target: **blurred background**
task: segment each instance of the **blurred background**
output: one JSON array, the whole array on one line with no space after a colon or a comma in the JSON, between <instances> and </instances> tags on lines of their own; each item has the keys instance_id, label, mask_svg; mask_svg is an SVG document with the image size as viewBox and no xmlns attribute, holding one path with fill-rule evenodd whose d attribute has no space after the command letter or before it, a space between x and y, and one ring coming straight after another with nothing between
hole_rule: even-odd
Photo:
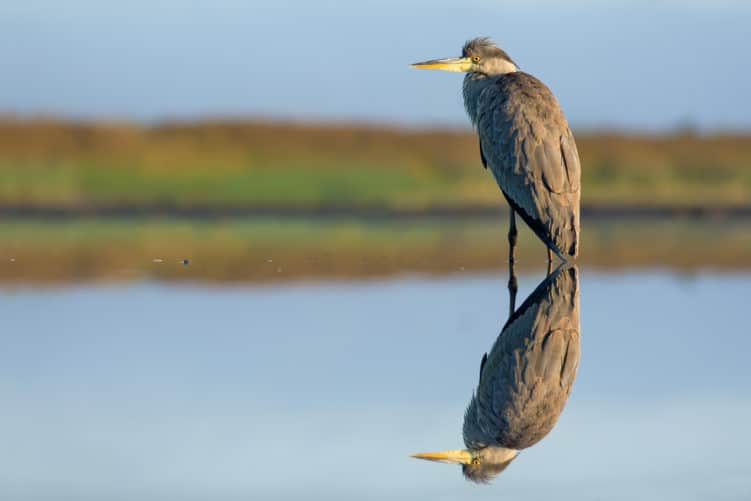
<instances>
[{"instance_id":1,"label":"blurred background","mask_svg":"<svg viewBox=\"0 0 751 501\"><path fill-rule=\"evenodd\" d=\"M316 488L323 498L497 497L502 488L523 500L554 494L564 498L748 499L751 474L742 453L751 443L745 424L751 415L748 370L740 355L749 348L742 311L751 269L751 68L748 63L751 4L740 0L490 1L177 1L10 0L0 3L0 306L4 318L0 362L0 437L9 453L0 463L0 493L4 499L291 499ZM459 446L462 412L476 379L477 365L506 318L506 206L490 174L481 167L477 142L463 110L460 75L411 71L410 62L458 55L466 38L488 34L525 70L541 78L555 92L575 132L582 163L582 370L560 428L507 471L494 488L473 491L452 468L410 463L409 452ZM545 264L544 246L523 226L519 237L520 300L536 286ZM540 472L550 472L549 483L535 483ZM453 368L436 375L435 364Z\"/></svg>"},{"instance_id":2,"label":"blurred background","mask_svg":"<svg viewBox=\"0 0 751 501\"><path fill-rule=\"evenodd\" d=\"M3 261L16 258L14 267L3 266L0 278L7 281L114 278L112 273L179 278L187 272L152 268L152 259L223 263L187 273L199 279L244 280L293 278L303 275L361 275L413 270L487 269L496 266L505 206L488 172L480 167L476 142L463 111L460 76L409 71L410 61L458 54L464 40L479 34L491 34L522 66L554 89L576 132L583 164L584 262L609 266L652 265L743 267L751 264L751 236L738 231L751 214L751 119L745 94L751 86L751 69L743 63L751 6L743 2L553 2L273 2L133 2L126 5L75 0L62 9L51 2L6 2L0 9L4 74L0 105L0 201ZM265 262L279 252L284 253L286 266ZM642 245L655 231L664 237L655 245ZM710 229L728 242L706 238Z\"/></svg>"}]
</instances>

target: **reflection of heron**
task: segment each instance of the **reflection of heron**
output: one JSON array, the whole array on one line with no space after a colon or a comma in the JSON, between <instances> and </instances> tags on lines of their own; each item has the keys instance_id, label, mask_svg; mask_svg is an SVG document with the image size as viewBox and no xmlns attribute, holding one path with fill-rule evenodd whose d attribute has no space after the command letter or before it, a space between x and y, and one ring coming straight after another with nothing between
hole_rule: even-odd
<instances>
[{"instance_id":1,"label":"reflection of heron","mask_svg":"<svg viewBox=\"0 0 751 501\"><path fill-rule=\"evenodd\" d=\"M490 351L483 356L480 368L479 384L465 413L463 429L463 438L467 449L415 454L417 458L462 464L463 472L468 479L478 482L487 482L504 469L516 456L519 450L532 446L548 434L555 424L565 404L574 381L579 360L580 336L577 268L562 266L549 275L512 315L506 323Z\"/></svg>"},{"instance_id":2,"label":"reflection of heron","mask_svg":"<svg viewBox=\"0 0 751 501\"><path fill-rule=\"evenodd\" d=\"M507 54L486 38L477 38L464 44L462 57L427 61L413 64L415 68L438 69L466 73L463 86L464 103L471 120L479 135L480 153L484 165L490 169L510 206L510 226L509 230L510 258L512 262L517 235L515 213L519 215L548 247L548 262L552 259L551 250L563 259L577 256L579 234L580 163L573 135L554 95L542 82L527 73L521 72Z\"/></svg>"}]
</instances>

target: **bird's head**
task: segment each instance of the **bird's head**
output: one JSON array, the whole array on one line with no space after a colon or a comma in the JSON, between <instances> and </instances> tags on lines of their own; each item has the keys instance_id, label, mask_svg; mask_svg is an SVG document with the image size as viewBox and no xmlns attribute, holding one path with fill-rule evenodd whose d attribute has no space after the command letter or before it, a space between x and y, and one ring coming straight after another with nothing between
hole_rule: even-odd
<instances>
[{"instance_id":1,"label":"bird's head","mask_svg":"<svg viewBox=\"0 0 751 501\"><path fill-rule=\"evenodd\" d=\"M437 69L456 72L472 73L489 76L513 72L517 70L517 66L505 51L496 46L489 38L482 37L470 40L465 43L462 50L462 56L457 58L436 59L412 64L412 67L422 69Z\"/></svg>"},{"instance_id":2,"label":"bird's head","mask_svg":"<svg viewBox=\"0 0 751 501\"><path fill-rule=\"evenodd\" d=\"M415 458L462 465L462 472L468 480L478 483L488 483L501 472L517 457L518 451L502 447L488 446L476 449L454 450L432 453L419 453L411 456Z\"/></svg>"}]
</instances>

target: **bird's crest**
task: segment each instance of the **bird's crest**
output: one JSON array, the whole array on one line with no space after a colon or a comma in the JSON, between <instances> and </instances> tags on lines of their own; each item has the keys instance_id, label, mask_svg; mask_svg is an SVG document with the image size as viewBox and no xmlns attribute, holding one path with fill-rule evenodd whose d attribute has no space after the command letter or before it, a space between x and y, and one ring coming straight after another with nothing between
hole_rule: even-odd
<instances>
[{"instance_id":1,"label":"bird's crest","mask_svg":"<svg viewBox=\"0 0 751 501\"><path fill-rule=\"evenodd\" d=\"M462 57L470 57L473 55L479 55L485 57L496 57L504 59L517 66L515 62L508 56L508 54L497 46L490 37L477 37L466 42L463 47L462 52Z\"/></svg>"}]
</instances>

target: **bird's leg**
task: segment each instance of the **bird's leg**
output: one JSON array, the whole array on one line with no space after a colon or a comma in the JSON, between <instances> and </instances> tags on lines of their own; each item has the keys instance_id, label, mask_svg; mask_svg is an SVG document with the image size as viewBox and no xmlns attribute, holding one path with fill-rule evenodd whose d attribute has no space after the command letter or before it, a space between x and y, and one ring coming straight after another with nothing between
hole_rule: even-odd
<instances>
[{"instance_id":1,"label":"bird's leg","mask_svg":"<svg viewBox=\"0 0 751 501\"><path fill-rule=\"evenodd\" d=\"M510 298L510 303L509 316L511 316L515 310L515 303L518 286L514 268L515 263L514 252L517 239L517 232L514 209L510 207L510 214L508 238L509 244L509 279L508 286Z\"/></svg>"},{"instance_id":2,"label":"bird's leg","mask_svg":"<svg viewBox=\"0 0 751 501\"><path fill-rule=\"evenodd\" d=\"M509 230L508 234L509 248L509 263L515 263L514 254L515 248L517 240L517 234L518 234L516 226L515 213L514 209L510 207L510 211Z\"/></svg>"},{"instance_id":3,"label":"bird's leg","mask_svg":"<svg viewBox=\"0 0 751 501\"><path fill-rule=\"evenodd\" d=\"M509 318L514 314L515 308L516 297L518 288L517 279L515 272L515 267L514 263L511 259L509 262L509 279L508 283L509 295Z\"/></svg>"}]
</instances>

